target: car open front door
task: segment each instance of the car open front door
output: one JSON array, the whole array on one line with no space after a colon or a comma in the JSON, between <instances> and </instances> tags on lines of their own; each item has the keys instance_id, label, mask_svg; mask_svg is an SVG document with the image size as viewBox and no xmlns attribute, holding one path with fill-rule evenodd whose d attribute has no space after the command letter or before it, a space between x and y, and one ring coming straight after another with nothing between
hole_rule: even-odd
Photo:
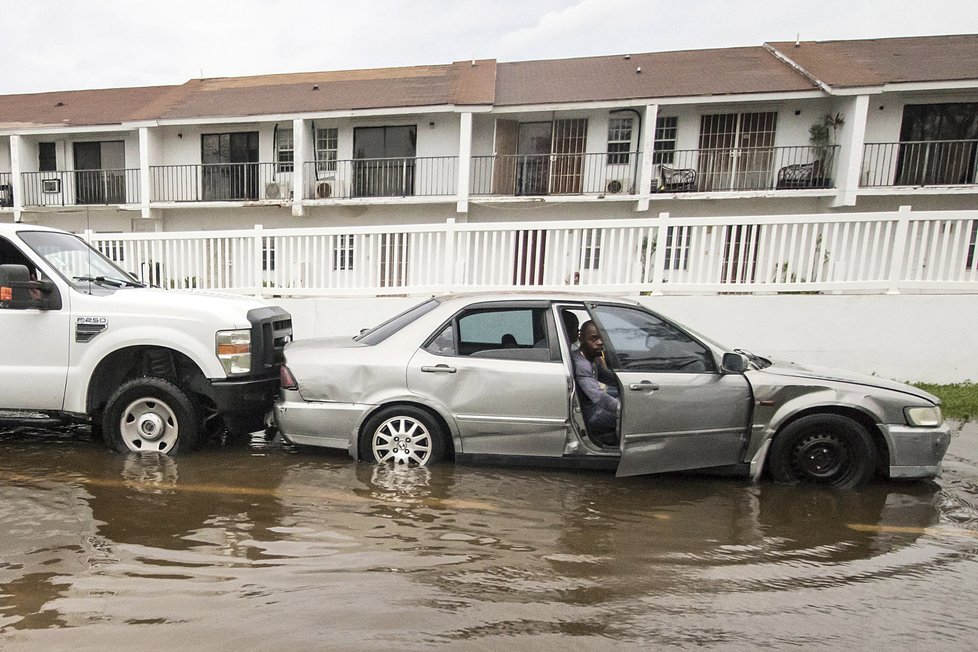
<instances>
[{"instance_id":1,"label":"car open front door","mask_svg":"<svg viewBox=\"0 0 978 652\"><path fill-rule=\"evenodd\" d=\"M609 364L620 380L622 405L620 419L622 455L616 475L624 476L731 465L740 461L747 441L749 417L752 396L748 381L740 374L720 374L710 349L679 328L640 308L615 305L593 305L591 311L602 330Z\"/></svg>"}]
</instances>

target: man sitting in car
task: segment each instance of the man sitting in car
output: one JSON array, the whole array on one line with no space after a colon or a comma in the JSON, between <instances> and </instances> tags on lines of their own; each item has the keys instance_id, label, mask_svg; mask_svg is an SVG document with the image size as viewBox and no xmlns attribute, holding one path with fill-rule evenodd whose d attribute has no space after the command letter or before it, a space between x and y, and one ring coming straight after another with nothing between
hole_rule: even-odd
<instances>
[{"instance_id":1,"label":"man sitting in car","mask_svg":"<svg viewBox=\"0 0 978 652\"><path fill-rule=\"evenodd\" d=\"M572 358L576 385L587 432L594 441L603 445L617 445L617 418L619 403L617 396L617 379L605 364L603 356L603 341L596 325L593 321L586 321L579 330L580 348L572 353Z\"/></svg>"}]
</instances>

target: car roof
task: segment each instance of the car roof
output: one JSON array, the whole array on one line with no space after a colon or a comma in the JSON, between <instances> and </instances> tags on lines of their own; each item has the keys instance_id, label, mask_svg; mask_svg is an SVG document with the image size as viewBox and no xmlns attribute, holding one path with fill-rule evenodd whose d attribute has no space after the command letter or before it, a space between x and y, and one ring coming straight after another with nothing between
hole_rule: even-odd
<instances>
[{"instance_id":1,"label":"car roof","mask_svg":"<svg viewBox=\"0 0 978 652\"><path fill-rule=\"evenodd\" d=\"M470 292L450 294L433 297L442 304L459 307L475 303L492 302L523 301L571 302L612 302L633 305L641 305L636 300L625 297L606 295L590 292L556 291L514 291L476 292Z\"/></svg>"},{"instance_id":2,"label":"car roof","mask_svg":"<svg viewBox=\"0 0 978 652\"><path fill-rule=\"evenodd\" d=\"M19 232L36 231L59 232L63 232L62 230L28 223L16 222L18 223L0 223L0 235L9 236Z\"/></svg>"}]
</instances>

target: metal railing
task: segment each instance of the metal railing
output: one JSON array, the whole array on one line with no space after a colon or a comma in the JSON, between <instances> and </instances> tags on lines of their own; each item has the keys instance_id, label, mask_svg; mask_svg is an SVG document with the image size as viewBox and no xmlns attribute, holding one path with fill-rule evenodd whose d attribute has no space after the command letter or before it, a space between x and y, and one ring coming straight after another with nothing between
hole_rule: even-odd
<instances>
[{"instance_id":1,"label":"metal railing","mask_svg":"<svg viewBox=\"0 0 978 652\"><path fill-rule=\"evenodd\" d=\"M605 153L472 156L470 195L521 196L606 194L635 194L638 189L638 176L640 168L640 154L636 152L613 152Z\"/></svg>"},{"instance_id":2,"label":"metal railing","mask_svg":"<svg viewBox=\"0 0 978 652\"><path fill-rule=\"evenodd\" d=\"M745 191L780 189L821 189L834 187L839 145L822 147L800 146L725 148L678 150L656 154L652 192L700 192Z\"/></svg>"},{"instance_id":3,"label":"metal railing","mask_svg":"<svg viewBox=\"0 0 978 652\"><path fill-rule=\"evenodd\" d=\"M496 290L523 287L619 292L687 293L860 292L978 292L978 211L913 212L902 210L880 213L674 218L664 213L652 218L618 220L493 223L444 223L392 226L239 230L222 232L97 234L88 232L85 237L142 280L167 287L221 290L268 296L424 294L465 290Z\"/></svg>"},{"instance_id":4,"label":"metal railing","mask_svg":"<svg viewBox=\"0 0 978 652\"><path fill-rule=\"evenodd\" d=\"M0 208L9 207L13 207L13 177L11 173L0 172Z\"/></svg>"},{"instance_id":5,"label":"metal railing","mask_svg":"<svg viewBox=\"0 0 978 652\"><path fill-rule=\"evenodd\" d=\"M315 200L381 197L425 197L454 196L458 190L458 156L442 156L438 157L414 157L355 159L330 161L308 162L304 164L305 187L304 198Z\"/></svg>"},{"instance_id":6,"label":"metal railing","mask_svg":"<svg viewBox=\"0 0 978 652\"><path fill-rule=\"evenodd\" d=\"M865 187L955 185L969 185L978 183L978 140L944 140L940 141L913 141L865 144L863 152L863 172L860 186Z\"/></svg>"},{"instance_id":7,"label":"metal railing","mask_svg":"<svg viewBox=\"0 0 978 652\"><path fill-rule=\"evenodd\" d=\"M253 201L266 200L281 201L290 199L292 191L292 163L246 163L192 164L150 166L151 202L188 202Z\"/></svg>"},{"instance_id":8,"label":"metal railing","mask_svg":"<svg viewBox=\"0 0 978 652\"><path fill-rule=\"evenodd\" d=\"M24 196L23 206L107 205L112 204L136 204L140 202L139 169L107 169L96 170L25 172L21 174Z\"/></svg>"}]
</instances>

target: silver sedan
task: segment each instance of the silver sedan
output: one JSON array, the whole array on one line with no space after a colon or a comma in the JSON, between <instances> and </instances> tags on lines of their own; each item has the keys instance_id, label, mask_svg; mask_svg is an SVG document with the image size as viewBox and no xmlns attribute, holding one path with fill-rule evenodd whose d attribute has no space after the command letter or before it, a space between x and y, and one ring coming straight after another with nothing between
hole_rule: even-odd
<instances>
[{"instance_id":1,"label":"silver sedan","mask_svg":"<svg viewBox=\"0 0 978 652\"><path fill-rule=\"evenodd\" d=\"M283 436L295 444L345 449L357 460L424 466L449 458L459 461L614 468L619 476L700 469L759 478L766 469L775 480L855 487L877 476L893 478L935 477L950 440L937 398L912 386L859 374L772 361L745 351L728 349L627 299L571 294L510 293L448 296L429 299L359 336L301 340L288 345L275 421ZM610 432L597 437L583 418L590 404L572 358L586 350L610 380L601 388L615 398ZM602 344L578 342L577 325L588 323L589 336Z\"/></svg>"}]
</instances>

